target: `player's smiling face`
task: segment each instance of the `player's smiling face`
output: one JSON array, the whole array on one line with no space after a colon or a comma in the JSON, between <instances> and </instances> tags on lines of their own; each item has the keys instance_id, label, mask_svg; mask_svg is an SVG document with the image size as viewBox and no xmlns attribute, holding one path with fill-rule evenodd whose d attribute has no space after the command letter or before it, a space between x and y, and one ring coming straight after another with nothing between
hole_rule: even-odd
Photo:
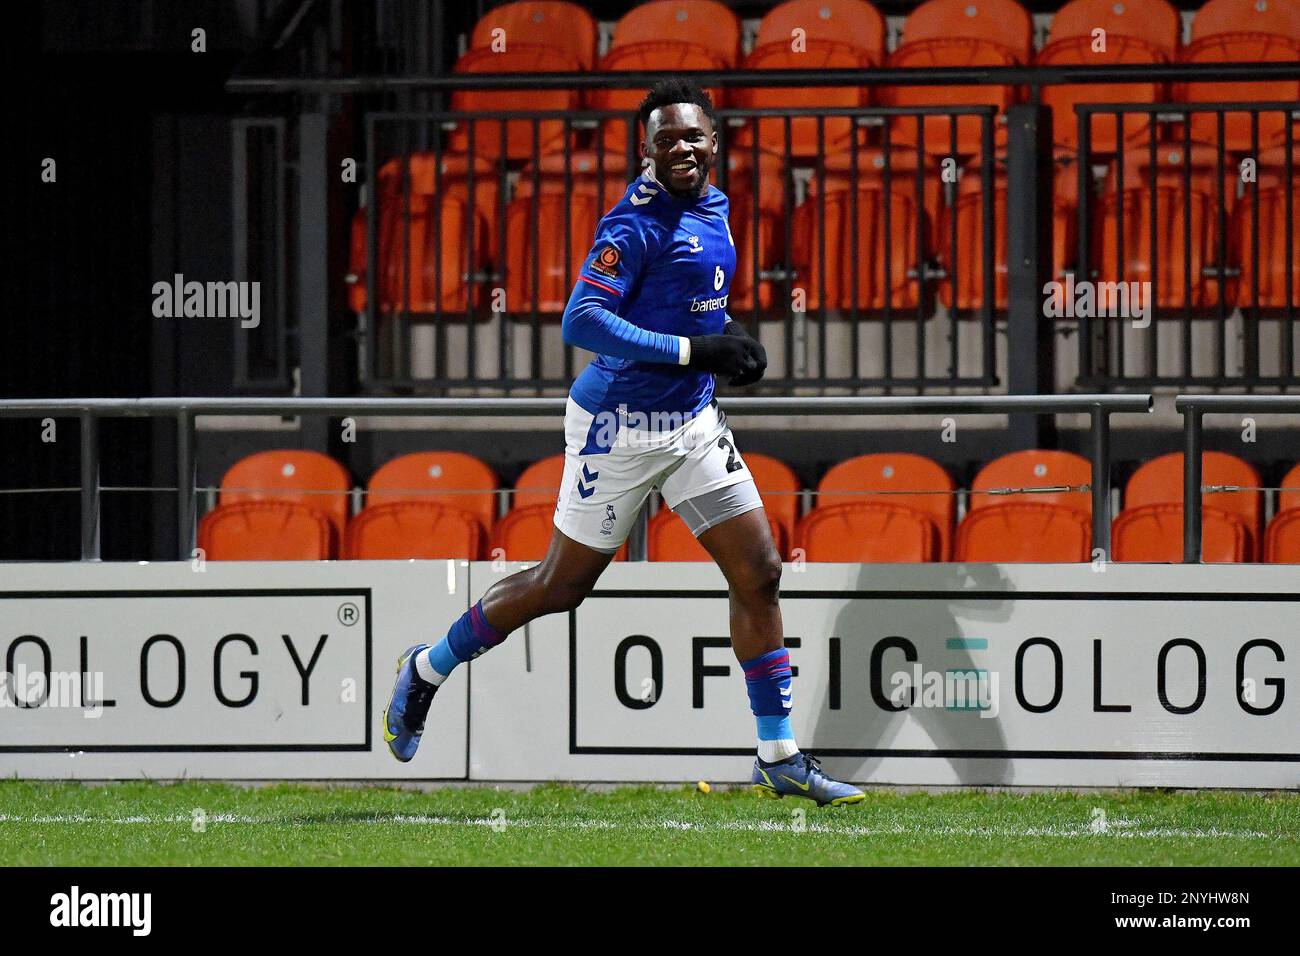
<instances>
[{"instance_id":1,"label":"player's smiling face","mask_svg":"<svg viewBox=\"0 0 1300 956\"><path fill-rule=\"evenodd\" d=\"M652 111L647 121L646 140L642 145L643 155L652 159L655 178L673 194L680 197L698 197L707 189L709 174L718 149L717 135L709 118L699 106L691 103L669 104Z\"/></svg>"}]
</instances>

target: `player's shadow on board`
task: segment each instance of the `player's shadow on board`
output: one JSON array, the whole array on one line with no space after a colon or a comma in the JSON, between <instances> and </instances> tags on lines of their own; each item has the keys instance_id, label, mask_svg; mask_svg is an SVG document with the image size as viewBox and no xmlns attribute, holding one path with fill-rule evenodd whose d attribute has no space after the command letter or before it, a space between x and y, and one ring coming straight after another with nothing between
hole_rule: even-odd
<instances>
[{"instance_id":1,"label":"player's shadow on board","mask_svg":"<svg viewBox=\"0 0 1300 956\"><path fill-rule=\"evenodd\" d=\"M881 709L870 695L869 649L890 635L905 638L917 647L917 662L924 672L987 669L987 656L977 650L949 649L948 639L989 637L975 631L970 622L1002 622L1009 618L1012 594L998 564L936 564L944 570L934 582L933 590L951 592L953 597L900 601L901 613L882 612L875 597L848 602L837 614L829 636L841 638L840 708L829 709L829 683L822 681L812 705L816 716L809 751L827 753L826 764L845 780L870 780L889 750L1004 753L1006 744L999 718L981 717L976 709L954 711L939 707L914 706L897 713ZM1010 782L1010 760L1000 756L974 758L949 754L918 759L946 762L961 785L990 785ZM870 592L899 591L907 570L904 566L863 565L854 589ZM882 656L881 681L886 698L895 690L889 679L898 671L912 672L913 663L906 661L902 650L892 648ZM998 703L1002 708L1013 694L1014 675L998 674ZM1006 591L1007 600L963 600L959 591ZM915 722L929 742L912 733L899 740L908 722ZM860 752L853 755L834 755L845 750ZM960 606L962 625L953 609Z\"/></svg>"}]
</instances>

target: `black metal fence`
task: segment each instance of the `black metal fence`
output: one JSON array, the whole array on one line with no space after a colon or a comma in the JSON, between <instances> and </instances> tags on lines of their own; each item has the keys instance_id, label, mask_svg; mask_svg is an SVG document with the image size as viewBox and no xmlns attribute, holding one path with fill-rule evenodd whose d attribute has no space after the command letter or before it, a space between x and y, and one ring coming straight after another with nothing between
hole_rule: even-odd
<instances>
[{"instance_id":1,"label":"black metal fence","mask_svg":"<svg viewBox=\"0 0 1300 956\"><path fill-rule=\"evenodd\" d=\"M738 256L729 310L768 346L769 376L756 392L1007 390L1012 393L1193 386L1293 387L1296 308L1294 132L1300 102L1076 102L1065 116L1056 92L1089 84L1248 83L1300 79L1300 63L700 72L691 76L712 87L990 86L1016 90L1012 106L720 109L717 185L729 194ZM381 104L474 91L638 88L658 74L239 77L228 86L247 93L291 93L320 110L323 94L351 95L364 140L364 202L351 223L318 218L332 245L350 248L346 304L358 341L357 381L365 393L536 394L565 389L587 357L562 345L558 320L596 224L639 170L636 124L627 110L465 111L392 109ZM326 279L317 271L287 283L310 286ZM1246 159L1256 164L1253 181L1239 172ZM1092 307L1074 294L1086 283Z\"/></svg>"},{"instance_id":2,"label":"black metal fence","mask_svg":"<svg viewBox=\"0 0 1300 956\"><path fill-rule=\"evenodd\" d=\"M991 387L994 383L994 204L958 201L962 181L976 183L963 197L993 195L994 107L828 110L724 109L717 112L723 146L714 178L729 198L738 269L731 283L729 312L763 336L774 364L763 387L781 391L801 385L859 388ZM641 168L625 112L593 112L374 114L367 117L368 203L354 225L353 297L363 330L362 379L372 388L487 386L506 389L566 388L583 360L559 340L558 321L598 222ZM976 126L979 152L964 152L958 141L958 122ZM546 154L543 144L586 135L590 143ZM959 317L979 330L959 351ZM926 144L926 127L937 122L947 133L939 143ZM411 333L423 323L429 327L422 357ZM462 134L463 151L453 153L446 145L447 132ZM947 364L927 368L937 338ZM828 129L841 133L838 151L828 150Z\"/></svg>"},{"instance_id":3,"label":"black metal fence","mask_svg":"<svg viewBox=\"0 0 1300 956\"><path fill-rule=\"evenodd\" d=\"M1232 386L1290 387L1298 384L1294 345L1299 261L1295 254L1297 192L1294 118L1300 116L1300 104L1283 102L1171 103L1077 106L1079 155L1092 156L1094 127L1106 120L1114 158L1099 165L1078 163L1077 258L1070 273L1101 283L1143 287L1141 306L1078 315L1079 384L1093 387ZM1171 337L1177 347L1162 357L1162 343ZM1140 336L1126 335L1124 326L1136 321ZM1230 342L1230 328L1235 317L1239 343Z\"/></svg>"}]
</instances>

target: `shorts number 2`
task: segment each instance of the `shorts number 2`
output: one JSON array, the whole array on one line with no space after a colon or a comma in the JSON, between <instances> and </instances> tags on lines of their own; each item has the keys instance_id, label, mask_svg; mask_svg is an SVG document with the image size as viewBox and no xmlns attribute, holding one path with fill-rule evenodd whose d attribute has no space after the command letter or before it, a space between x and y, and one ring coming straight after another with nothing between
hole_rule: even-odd
<instances>
[{"instance_id":1,"label":"shorts number 2","mask_svg":"<svg viewBox=\"0 0 1300 956\"><path fill-rule=\"evenodd\" d=\"M725 436L719 438L718 442L718 446L728 452L728 458L726 466L726 471L730 473L744 468L743 462L738 459L734 446Z\"/></svg>"}]
</instances>

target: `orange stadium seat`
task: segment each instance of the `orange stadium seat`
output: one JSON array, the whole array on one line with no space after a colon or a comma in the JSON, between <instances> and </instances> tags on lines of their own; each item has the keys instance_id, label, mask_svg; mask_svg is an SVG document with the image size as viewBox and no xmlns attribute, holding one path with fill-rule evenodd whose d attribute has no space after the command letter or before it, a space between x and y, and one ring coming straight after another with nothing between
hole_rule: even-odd
<instances>
[{"instance_id":1,"label":"orange stadium seat","mask_svg":"<svg viewBox=\"0 0 1300 956\"><path fill-rule=\"evenodd\" d=\"M1163 542L1159 547L1173 548L1169 541L1178 540L1177 554L1181 556L1181 513L1183 497L1183 453L1169 453L1146 462L1134 472L1125 489L1124 510L1116 521L1116 527L1125 514L1145 508L1149 510L1147 517L1133 516L1125 520L1135 524L1134 538L1127 542L1127 554L1175 553L1171 551L1146 551L1137 539L1147 531ZM1228 546L1236 547L1237 532L1229 529L1227 525L1239 526L1242 537L1241 557L1210 559L1210 519L1204 518L1206 560L1257 560L1263 503L1257 490L1203 494L1203 513L1227 516L1222 520L1216 517L1215 554L1225 554ZM1238 457L1220 452L1204 452L1202 459L1202 484L1256 488L1260 485L1258 473L1253 466ZM1119 544L1114 543L1116 560L1123 560ZM1178 560L1174 558L1129 558L1133 560Z\"/></svg>"},{"instance_id":2,"label":"orange stadium seat","mask_svg":"<svg viewBox=\"0 0 1300 956\"><path fill-rule=\"evenodd\" d=\"M515 510L544 504L554 509L564 472L564 455L556 454L539 460L525 468L516 480L515 489L510 498L510 509Z\"/></svg>"},{"instance_id":3,"label":"orange stadium seat","mask_svg":"<svg viewBox=\"0 0 1300 956\"><path fill-rule=\"evenodd\" d=\"M993 44L1005 49L1020 63L1028 63L1033 55L1032 22L1027 10L1013 0L927 0L909 13L904 21L900 47L908 43L955 37L970 39Z\"/></svg>"},{"instance_id":4,"label":"orange stadium seat","mask_svg":"<svg viewBox=\"0 0 1300 956\"><path fill-rule=\"evenodd\" d=\"M537 263L536 309L552 317L563 312L589 250L599 219L620 200L629 180L626 157L621 152L609 151L599 158L594 150L544 156L538 165L525 167L507 213L507 310L515 314L529 312L534 308L533 267Z\"/></svg>"},{"instance_id":5,"label":"orange stadium seat","mask_svg":"<svg viewBox=\"0 0 1300 956\"><path fill-rule=\"evenodd\" d=\"M647 532L647 556L649 561L681 561L685 562L702 561L712 562L713 558L698 541L684 521L665 505L649 521ZM769 514L768 519L773 542L779 554L784 554L787 547L781 526Z\"/></svg>"},{"instance_id":6,"label":"orange stadium seat","mask_svg":"<svg viewBox=\"0 0 1300 956\"><path fill-rule=\"evenodd\" d=\"M769 518L781 528L782 540L788 544L792 539L799 512L801 485L793 470L783 461L761 453L746 451L742 456L763 499L764 508ZM782 549L783 556L787 553Z\"/></svg>"},{"instance_id":7,"label":"orange stadium seat","mask_svg":"<svg viewBox=\"0 0 1300 956\"><path fill-rule=\"evenodd\" d=\"M554 531L555 502L548 504L536 504L513 508L497 524L492 537L491 548L494 559L499 556L508 561L529 561L540 560L547 553Z\"/></svg>"},{"instance_id":8,"label":"orange stadium seat","mask_svg":"<svg viewBox=\"0 0 1300 956\"><path fill-rule=\"evenodd\" d=\"M886 56L886 23L878 10L868 0L787 0L768 11L760 21L754 44L755 52L769 45L783 44L789 50L798 29L805 40L827 40L845 44L864 55L871 64L882 65Z\"/></svg>"},{"instance_id":9,"label":"orange stadium seat","mask_svg":"<svg viewBox=\"0 0 1300 956\"><path fill-rule=\"evenodd\" d=\"M983 196L981 172L977 164L961 171L955 205L943 207L935 239L938 257L947 275L938 285L940 301L947 307L952 308L954 285L956 289L956 308L963 312L982 309L984 302L983 239ZM1053 195L1053 277L1059 279L1075 258L1077 225L1077 171L1062 152L1058 154ZM1008 306L1009 290L1007 196L1005 167L999 163L994 173L994 309L1004 311ZM953 216L956 220L956 257L953 256Z\"/></svg>"},{"instance_id":10,"label":"orange stadium seat","mask_svg":"<svg viewBox=\"0 0 1300 956\"><path fill-rule=\"evenodd\" d=\"M824 195L814 175L805 202L796 209L792 222L792 256L797 272L796 286L806 290L808 310L821 307L824 280L827 309L857 309L880 310L888 303L892 309L915 308L921 297L922 282L918 276L917 232L928 218L917 206L915 192L915 153L895 148L890 155L891 182L887 194L882 176L883 158L877 150L861 149L858 153L858 180L856 194L851 186L851 154L843 153L827 157ZM856 195L857 212L857 257L853 256L853 210ZM826 269L823 277L820 235L824 235ZM886 230L886 195L889 199L889 226ZM921 194L929 199L931 186L928 182ZM853 287L855 276L857 283L856 302ZM886 279L887 258L890 272Z\"/></svg>"},{"instance_id":11,"label":"orange stadium seat","mask_svg":"<svg viewBox=\"0 0 1300 956\"><path fill-rule=\"evenodd\" d=\"M1281 490L1278 495L1276 514L1268 526L1265 537L1264 560L1273 563L1300 563L1300 491ZM1288 471L1280 484L1283 489L1300 488L1300 464Z\"/></svg>"},{"instance_id":12,"label":"orange stadium seat","mask_svg":"<svg viewBox=\"0 0 1300 956\"><path fill-rule=\"evenodd\" d=\"M1291 0L1210 0L1196 12L1191 25L1191 41L1182 51L1180 59L1187 63L1231 63L1273 61L1295 62L1300 59L1300 5ZM1267 81L1211 81L1174 84L1174 100L1187 103L1271 101L1294 102L1300 99L1300 80ZM1251 115L1243 112L1229 112L1225 115L1224 144L1228 150L1242 151L1251 149ZM1191 138L1206 143L1218 143L1217 118L1213 112L1191 115ZM1259 118L1259 142L1266 145L1285 129L1286 117L1283 113L1260 113Z\"/></svg>"},{"instance_id":13,"label":"orange stadium seat","mask_svg":"<svg viewBox=\"0 0 1300 956\"><path fill-rule=\"evenodd\" d=\"M425 501L402 501L371 505L358 514L348 526L343 555L348 559L383 560L447 558L476 559L483 556L484 533L479 523L472 515L459 509Z\"/></svg>"},{"instance_id":14,"label":"orange stadium seat","mask_svg":"<svg viewBox=\"0 0 1300 956\"><path fill-rule=\"evenodd\" d=\"M1094 29L1105 30L1107 43L1116 36L1140 40L1158 52L1167 60L1174 60L1180 43L1181 27L1179 13L1172 4L1162 0L1072 0L1059 8L1052 16L1050 29L1044 49L1059 40L1070 38L1086 38L1092 43Z\"/></svg>"},{"instance_id":15,"label":"orange stadium seat","mask_svg":"<svg viewBox=\"0 0 1300 956\"><path fill-rule=\"evenodd\" d=\"M1053 111L1053 143L1071 150L1078 150L1080 117L1075 114L1075 105L1094 103L1155 103L1167 99L1163 83L1104 83L1044 85L1040 100ZM1131 37L1115 36L1108 39L1104 53L1093 53L1090 39L1077 37L1055 42L1039 52L1035 63L1044 66L1077 65L1155 64L1166 62L1160 54L1144 42ZM1119 147L1120 117L1103 112L1091 115L1089 153L1114 153ZM1144 141L1150 134L1149 116L1139 113L1129 113L1122 116L1125 142Z\"/></svg>"},{"instance_id":16,"label":"orange stadium seat","mask_svg":"<svg viewBox=\"0 0 1300 956\"><path fill-rule=\"evenodd\" d=\"M1165 0L1141 0L1137 3L1112 0L1073 0L1054 14L1047 43L1034 59L1038 65L1080 65L1159 64L1175 59L1180 31L1178 12ZM1163 83L1109 84L1063 84L1042 86L1041 101L1053 110L1053 142L1069 150L1078 149L1078 125L1073 106L1082 103L1160 103L1168 97ZM1113 115L1097 114L1091 122L1091 151L1106 153L1117 150L1118 123ZM1125 141L1149 135L1149 120L1139 113L1125 116ZM1094 37L1094 30L1104 30L1104 37Z\"/></svg>"},{"instance_id":17,"label":"orange stadium seat","mask_svg":"<svg viewBox=\"0 0 1300 956\"><path fill-rule=\"evenodd\" d=\"M1078 562L1090 560L1091 532L1089 517L1077 510L1043 503L1022 501L1000 503L970 511L957 529L956 561L987 562Z\"/></svg>"},{"instance_id":18,"label":"orange stadium seat","mask_svg":"<svg viewBox=\"0 0 1300 956\"><path fill-rule=\"evenodd\" d=\"M1115 520L1112 526L1112 544L1115 561L1140 562L1181 563L1183 556L1183 509L1181 504L1164 503L1147 505L1125 510ZM1210 563L1235 563L1251 559L1250 533L1239 515L1207 506L1202 508L1202 561Z\"/></svg>"},{"instance_id":19,"label":"orange stadium seat","mask_svg":"<svg viewBox=\"0 0 1300 956\"><path fill-rule=\"evenodd\" d=\"M796 532L795 547L802 550L807 561L884 563L930 562L937 558L937 540L933 524L925 514L911 508L874 502L824 505L809 512L800 522Z\"/></svg>"},{"instance_id":20,"label":"orange stadium seat","mask_svg":"<svg viewBox=\"0 0 1300 956\"><path fill-rule=\"evenodd\" d=\"M270 502L300 505L325 516L334 532L336 541L340 539L349 514L348 492L352 484L346 470L335 460L318 452L303 450L272 450L249 455L237 462L225 474L222 481L218 508L246 502Z\"/></svg>"},{"instance_id":21,"label":"orange stadium seat","mask_svg":"<svg viewBox=\"0 0 1300 956\"><path fill-rule=\"evenodd\" d=\"M1123 225L1123 275L1120 271L1118 167L1112 163L1098 203L1099 213L1092 249L1100 248L1100 282L1151 282L1159 309L1207 308L1218 302L1218 285L1211 272L1219 262L1217 232L1216 152L1211 146L1192 146L1189 195L1184 185L1184 150L1180 145L1160 144L1157 150L1157 173L1152 175L1148 148L1135 148L1124 154ZM1156 241L1157 273L1153 278L1150 255L1153 221ZM1184 229L1190 232L1190 259L1184 255ZM1156 210L1154 221L1151 214L1151 188L1155 184ZM1224 191L1225 203L1232 199L1234 184L1227 184ZM1225 177L1236 174L1230 161L1225 167ZM1225 285L1225 296L1233 287ZM1189 281L1190 299L1185 295Z\"/></svg>"},{"instance_id":22,"label":"orange stadium seat","mask_svg":"<svg viewBox=\"0 0 1300 956\"><path fill-rule=\"evenodd\" d=\"M1088 485L1091 480L1091 463L1073 452L1035 449L1004 454L981 468L972 483L968 511L972 512L989 507L997 507L1010 502L1029 502L1076 511L1086 516L1091 515L1091 497L1088 491L1038 492L1007 497L985 493L992 489Z\"/></svg>"},{"instance_id":23,"label":"orange stadium seat","mask_svg":"<svg viewBox=\"0 0 1300 956\"><path fill-rule=\"evenodd\" d=\"M743 69L849 69L882 65L885 53L885 23L878 11L864 0L788 0L769 12L760 23L754 47L743 63ZM836 150L854 129L850 118L825 118L822 123L822 149L818 148L818 120L814 117L791 119L789 147L785 140L785 121L778 118L747 122L730 140L737 146L747 145L757 130L760 147L787 155L810 157ZM765 88L741 87L732 93L732 105L743 108L853 108L868 105L869 95L866 87L793 87Z\"/></svg>"},{"instance_id":24,"label":"orange stadium seat","mask_svg":"<svg viewBox=\"0 0 1300 956\"><path fill-rule=\"evenodd\" d=\"M935 529L938 544L933 550L936 560L947 561L951 552L952 528L956 513L955 486L947 472L937 463L923 456L907 453L875 453L850 458L830 468L819 482L814 510L840 504L864 503L909 508L927 517Z\"/></svg>"},{"instance_id":25,"label":"orange stadium seat","mask_svg":"<svg viewBox=\"0 0 1300 956\"><path fill-rule=\"evenodd\" d=\"M412 153L405 165L399 157L385 163L377 175L377 226L380 309L419 313L464 312L473 294L475 305L481 300L480 286L467 281L472 248L474 272L484 273L496 258L499 185L491 163L479 158L472 164L461 154ZM357 211L352 224L348 282L349 306L356 312L366 310L367 211L364 206ZM469 195L471 167L473 174L474 209L471 214Z\"/></svg>"},{"instance_id":26,"label":"orange stadium seat","mask_svg":"<svg viewBox=\"0 0 1300 956\"><path fill-rule=\"evenodd\" d=\"M854 127L852 118L828 116L821 119L821 145L819 149L818 117L793 117L789 122L789 139L787 143L786 120L781 117L749 119L733 134L732 145L742 148L750 144L756 129L760 148L793 157L810 158L843 148ZM858 86L811 87L741 87L731 93L732 105L742 109L775 108L791 109L814 108L830 110L858 108L869 104L867 88ZM873 66L864 54L849 45L828 40L810 41L806 52L793 52L788 41L754 50L745 61L744 69L763 70L815 69L820 70L855 69Z\"/></svg>"},{"instance_id":27,"label":"orange stadium seat","mask_svg":"<svg viewBox=\"0 0 1300 956\"><path fill-rule=\"evenodd\" d=\"M1269 525L1266 534L1264 560L1270 563L1278 563L1295 564L1300 563L1300 511L1292 510L1277 515Z\"/></svg>"},{"instance_id":28,"label":"orange stadium seat","mask_svg":"<svg viewBox=\"0 0 1300 956\"><path fill-rule=\"evenodd\" d=\"M563 0L525 0L519 2L506 3L489 10L475 25L470 44L472 49L489 48L499 41L504 41L507 49L513 44L547 47L573 58L583 71L591 71L597 54L598 26L591 14L581 5Z\"/></svg>"},{"instance_id":29,"label":"orange stadium seat","mask_svg":"<svg viewBox=\"0 0 1300 956\"><path fill-rule=\"evenodd\" d=\"M1185 63L1228 63L1273 61L1294 62L1300 59L1300 41L1281 37L1256 34L1230 34L1204 37L1183 49L1181 60ZM1209 81L1175 84L1174 99L1181 103L1275 101L1294 103L1300 99L1300 80ZM1252 113L1230 109L1224 116L1223 146L1230 151L1249 151L1252 143ZM1260 144L1267 144L1283 134L1288 118L1285 111L1265 111L1258 114L1258 135ZM1219 143L1216 112L1198 112L1191 115L1191 137L1200 142Z\"/></svg>"},{"instance_id":30,"label":"orange stadium seat","mask_svg":"<svg viewBox=\"0 0 1300 956\"><path fill-rule=\"evenodd\" d=\"M1277 515L1300 507L1300 491L1283 490L1279 492L1277 503ZM1300 463L1288 471L1281 484L1282 489L1300 488Z\"/></svg>"},{"instance_id":31,"label":"orange stadium seat","mask_svg":"<svg viewBox=\"0 0 1300 956\"><path fill-rule=\"evenodd\" d=\"M1262 151L1259 157L1257 176L1260 218L1258 255L1259 263L1258 291L1256 299L1253 234L1254 207L1252 197L1253 185L1246 185L1244 195L1234 204L1230 228L1231 244L1230 259L1240 275L1234 284L1237 290L1233 298L1244 308L1281 309L1300 306L1300 151L1293 153L1291 185L1291 242L1288 263L1286 235L1287 189L1285 174L1285 146ZM1288 269L1290 274L1291 290L1289 304L1287 294Z\"/></svg>"},{"instance_id":32,"label":"orange stadium seat","mask_svg":"<svg viewBox=\"0 0 1300 956\"><path fill-rule=\"evenodd\" d=\"M534 504L512 509L497 524L492 537L491 547L493 560L499 556L506 561L539 561L546 555L555 531L554 518L556 504L553 500L550 504ZM626 541L614 556L614 561L626 561L629 550Z\"/></svg>"},{"instance_id":33,"label":"orange stadium seat","mask_svg":"<svg viewBox=\"0 0 1300 956\"><path fill-rule=\"evenodd\" d=\"M1191 29L1192 42L1207 36L1246 32L1279 36L1300 40L1300 6L1293 0L1208 0L1194 14Z\"/></svg>"},{"instance_id":34,"label":"orange stadium seat","mask_svg":"<svg viewBox=\"0 0 1300 956\"><path fill-rule=\"evenodd\" d=\"M465 512L478 522L485 534L493 527L496 518L498 480L491 468L475 457L461 452L434 451L406 454L387 462L373 474L368 487L367 510L381 504L402 503L437 503L446 508Z\"/></svg>"},{"instance_id":35,"label":"orange stadium seat","mask_svg":"<svg viewBox=\"0 0 1300 956\"><path fill-rule=\"evenodd\" d=\"M451 138L451 150L493 160L521 161L566 147L563 119L485 119L459 120ZM571 55L547 46L510 45L501 53L488 48L471 49L458 60L453 71L457 74L496 73L579 72L580 63ZM579 105L579 94L573 89L537 89L516 88L505 90L475 89L454 91L450 107L456 112L535 111L574 111Z\"/></svg>"},{"instance_id":36,"label":"orange stadium seat","mask_svg":"<svg viewBox=\"0 0 1300 956\"><path fill-rule=\"evenodd\" d=\"M611 46L596 68L600 72L677 72L690 70L721 71L736 66L740 49L740 22L729 9L715 0L653 0L632 8L616 25ZM642 88L627 89L592 89L587 96L588 106L594 110L621 110L633 113L646 93ZM633 153L640 133L625 120L611 118L602 124L607 148L627 152L631 142ZM722 106L722 89L714 88L709 91L715 106Z\"/></svg>"},{"instance_id":37,"label":"orange stadium seat","mask_svg":"<svg viewBox=\"0 0 1300 956\"><path fill-rule=\"evenodd\" d=\"M928 0L909 14L903 25L902 41L890 58L890 65L898 68L1008 66L1030 62L1032 55L1032 22L1028 13L1014 0ZM884 87L880 94L886 105L958 107L972 105L993 105L1003 112L1018 99L1014 86L949 86L941 87ZM927 154L952 154L952 126L949 116L931 116L920 125L914 117L898 117L891 122L897 142L916 143L918 136L918 126L922 126ZM979 117L962 117L956 124L956 152L971 155L981 149L981 123ZM1005 142L1005 126L996 124L995 143Z\"/></svg>"},{"instance_id":38,"label":"orange stadium seat","mask_svg":"<svg viewBox=\"0 0 1300 956\"><path fill-rule=\"evenodd\" d=\"M199 525L198 544L208 560L326 560L332 557L335 534L330 520L321 512L299 504L265 500L223 504L205 516Z\"/></svg>"},{"instance_id":39,"label":"orange stadium seat","mask_svg":"<svg viewBox=\"0 0 1300 956\"><path fill-rule=\"evenodd\" d=\"M1180 451L1160 456L1145 463L1134 472L1125 488L1124 508L1154 503L1176 502L1181 504L1183 496L1183 456ZM1220 452L1202 452L1202 484L1258 488L1260 484L1258 472L1252 465L1237 456ZM1251 534L1257 537L1262 513L1260 494L1257 490L1213 494L1213 507L1241 516Z\"/></svg>"},{"instance_id":40,"label":"orange stadium seat","mask_svg":"<svg viewBox=\"0 0 1300 956\"><path fill-rule=\"evenodd\" d=\"M1091 538L1091 500L1088 492L1046 492L1004 496L981 493L996 489L1087 485L1091 480L1090 462L1075 453L1037 449L1005 454L982 468L972 483L968 512L958 529L956 560L990 561L1069 562L1090 559Z\"/></svg>"},{"instance_id":41,"label":"orange stadium seat","mask_svg":"<svg viewBox=\"0 0 1300 956\"><path fill-rule=\"evenodd\" d=\"M724 67L735 67L740 57L741 27L739 19L725 4L714 0L651 0L632 7L616 24L610 51L633 44L660 42L699 45L720 59Z\"/></svg>"}]
</instances>

